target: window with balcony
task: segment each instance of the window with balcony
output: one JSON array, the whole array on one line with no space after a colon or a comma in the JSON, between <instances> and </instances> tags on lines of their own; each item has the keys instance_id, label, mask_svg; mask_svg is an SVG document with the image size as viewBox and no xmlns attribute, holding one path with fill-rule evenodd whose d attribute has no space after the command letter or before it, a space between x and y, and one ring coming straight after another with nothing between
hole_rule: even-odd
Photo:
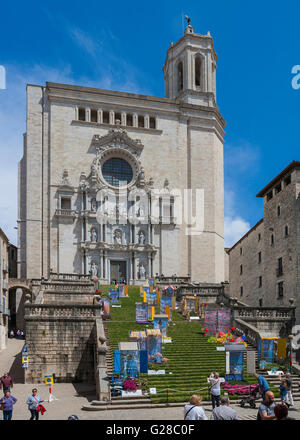
<instances>
[{"instance_id":1,"label":"window with balcony","mask_svg":"<svg viewBox=\"0 0 300 440\"><path fill-rule=\"evenodd\" d=\"M67 197L62 197L61 200L61 209L63 209L70 210L71 208L71 198Z\"/></svg>"}]
</instances>

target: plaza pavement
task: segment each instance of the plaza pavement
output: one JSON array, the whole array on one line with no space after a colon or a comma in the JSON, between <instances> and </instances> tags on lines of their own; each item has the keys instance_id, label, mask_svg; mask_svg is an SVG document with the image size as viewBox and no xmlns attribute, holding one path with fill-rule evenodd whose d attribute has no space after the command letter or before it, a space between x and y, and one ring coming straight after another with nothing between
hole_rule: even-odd
<instances>
[{"instance_id":1,"label":"plaza pavement","mask_svg":"<svg viewBox=\"0 0 300 440\"><path fill-rule=\"evenodd\" d=\"M44 405L47 411L41 418L41 420L66 420L70 414L76 414L80 420L111 420L115 421L122 420L183 420L183 407L172 407L147 409L96 411L85 411L81 410L81 406L96 398L94 394L94 389L93 385L64 383L65 384L54 384L53 393L58 400L50 403L44 401ZM13 420L24 420L29 419L30 413L25 403L33 387L37 388L40 395L44 400L48 400L48 388L43 384L24 384L20 383L22 370L20 368L20 352L25 341L13 339L8 342L8 348L0 353L0 374L11 371L13 379L15 378L16 382L13 388L12 393L18 400L14 407ZM231 405L237 412L240 419L249 420L256 420L257 409L246 408L242 408L237 405ZM294 418L300 420L300 413L295 409L291 409L289 415ZM211 410L211 405L205 407L207 418L210 418ZM300 408L300 403L296 402L296 408ZM0 417L2 420L2 415L0 412Z\"/></svg>"}]
</instances>

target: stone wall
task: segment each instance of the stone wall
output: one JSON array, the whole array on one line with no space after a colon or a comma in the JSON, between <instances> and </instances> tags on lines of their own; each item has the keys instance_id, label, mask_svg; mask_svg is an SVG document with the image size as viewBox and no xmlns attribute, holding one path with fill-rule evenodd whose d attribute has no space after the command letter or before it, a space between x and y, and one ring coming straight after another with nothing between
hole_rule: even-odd
<instances>
[{"instance_id":1,"label":"stone wall","mask_svg":"<svg viewBox=\"0 0 300 440\"><path fill-rule=\"evenodd\" d=\"M72 381L95 382L95 362L96 336L95 323L97 311L100 310L99 306L87 305L61 305L43 304L37 305L25 304L26 338L26 344L28 348L29 362L29 366L26 375L26 382L31 383L36 383L43 382L45 374L54 374L56 382L67 382Z\"/></svg>"},{"instance_id":2,"label":"stone wall","mask_svg":"<svg viewBox=\"0 0 300 440\"><path fill-rule=\"evenodd\" d=\"M300 254L300 200L299 196L300 190L300 170L291 164L291 170L276 180L274 178L274 184L267 189L266 193L259 194L263 199L264 218L259 222L229 250L229 266L230 296L237 297L243 300L251 306L289 306L291 297L295 299L297 322L300 322L300 298L299 294ZM282 258L282 272L278 271L278 258ZM283 294L279 295L279 283L283 284ZM290 174L291 182L286 186L285 179ZM276 189L281 183L281 191ZM241 264L244 270L240 273ZM272 192L272 197L268 196Z\"/></svg>"}]
</instances>

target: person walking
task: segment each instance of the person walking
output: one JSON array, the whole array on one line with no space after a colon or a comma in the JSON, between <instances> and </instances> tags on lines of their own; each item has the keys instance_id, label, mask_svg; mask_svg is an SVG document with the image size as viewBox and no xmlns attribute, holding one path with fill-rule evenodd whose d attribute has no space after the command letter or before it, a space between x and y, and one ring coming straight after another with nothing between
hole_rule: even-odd
<instances>
[{"instance_id":1,"label":"person walking","mask_svg":"<svg viewBox=\"0 0 300 440\"><path fill-rule=\"evenodd\" d=\"M9 375L8 373L4 373L0 380L0 389L3 388L3 393L5 396L6 391L11 391L11 388L13 388L13 383L12 379Z\"/></svg>"},{"instance_id":2,"label":"person walking","mask_svg":"<svg viewBox=\"0 0 300 440\"><path fill-rule=\"evenodd\" d=\"M257 378L259 385L260 391L262 395L262 399L264 402L265 398L265 395L268 390L269 392L270 387L267 381L263 375L258 375L256 372L253 376Z\"/></svg>"},{"instance_id":3,"label":"person walking","mask_svg":"<svg viewBox=\"0 0 300 440\"><path fill-rule=\"evenodd\" d=\"M224 395L221 399L221 405L218 407L214 408L211 415L210 420L238 420L238 416L236 411L230 407L230 402L228 397Z\"/></svg>"},{"instance_id":4,"label":"person walking","mask_svg":"<svg viewBox=\"0 0 300 440\"><path fill-rule=\"evenodd\" d=\"M290 373L286 373L285 376L285 380L287 392L285 398L285 402L288 408L291 406L294 406L294 404L292 392L292 379L290 375Z\"/></svg>"},{"instance_id":5,"label":"person walking","mask_svg":"<svg viewBox=\"0 0 300 440\"><path fill-rule=\"evenodd\" d=\"M17 399L11 395L10 391L6 391L6 392L3 398L0 399L0 409L2 409L3 413L3 420L11 420L12 418L13 410L13 406L17 401Z\"/></svg>"},{"instance_id":6,"label":"person walking","mask_svg":"<svg viewBox=\"0 0 300 440\"><path fill-rule=\"evenodd\" d=\"M215 372L211 372L209 377L209 381L211 384L210 390L211 396L212 405L213 409L217 406L218 408L220 405L220 396L221 392L220 387L220 382L219 373Z\"/></svg>"},{"instance_id":7,"label":"person walking","mask_svg":"<svg viewBox=\"0 0 300 440\"><path fill-rule=\"evenodd\" d=\"M39 418L39 412L37 409L38 407L43 401L39 395L37 394L37 390L35 387L33 390L32 388L32 393L28 398L26 402L27 405L28 403L28 408L30 411L31 415L30 420L38 420Z\"/></svg>"},{"instance_id":8,"label":"person walking","mask_svg":"<svg viewBox=\"0 0 300 440\"><path fill-rule=\"evenodd\" d=\"M190 398L190 403L184 406L184 420L208 420L208 419L205 414L205 411L201 405L202 399L203 398L199 395L192 395Z\"/></svg>"},{"instance_id":9,"label":"person walking","mask_svg":"<svg viewBox=\"0 0 300 440\"><path fill-rule=\"evenodd\" d=\"M257 420L272 420L276 418L274 411L275 406L276 406L274 402L274 396L273 392L269 391L268 390L265 394L265 400L261 403L259 407L257 416Z\"/></svg>"}]
</instances>

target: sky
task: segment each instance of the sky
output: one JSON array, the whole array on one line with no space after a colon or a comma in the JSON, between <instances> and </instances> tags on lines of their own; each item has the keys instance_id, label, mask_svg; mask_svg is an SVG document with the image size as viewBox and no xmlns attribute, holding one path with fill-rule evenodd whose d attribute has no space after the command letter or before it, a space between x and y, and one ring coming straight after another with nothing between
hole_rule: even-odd
<instances>
[{"instance_id":1,"label":"sky","mask_svg":"<svg viewBox=\"0 0 300 440\"><path fill-rule=\"evenodd\" d=\"M293 160L300 160L299 143L299 127L300 91L291 87L293 65L300 65L299 2L260 1L216 0L212 2L168 0L144 2L134 0L128 1L59 1L27 1L1 2L0 63L6 70L6 89L0 89L0 225L13 243L17 244L17 185L18 163L23 153L23 134L26 130L26 83L44 85L46 81L51 81L159 96L164 96L163 66L166 53L171 41L176 42L183 34L183 13L191 17L195 32L205 34L210 30L218 56L217 71L217 104L227 123L224 148L225 198L225 246L231 246L263 216L262 201L255 194Z\"/></svg>"}]
</instances>

